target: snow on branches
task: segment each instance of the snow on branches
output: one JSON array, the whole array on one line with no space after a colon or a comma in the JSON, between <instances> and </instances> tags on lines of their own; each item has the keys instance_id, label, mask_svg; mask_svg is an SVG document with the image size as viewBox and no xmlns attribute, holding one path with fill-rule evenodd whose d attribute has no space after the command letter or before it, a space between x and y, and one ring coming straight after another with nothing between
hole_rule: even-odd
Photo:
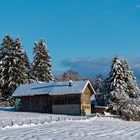
<instances>
[{"instance_id":1,"label":"snow on branches","mask_svg":"<svg viewBox=\"0 0 140 140\"><path fill-rule=\"evenodd\" d=\"M3 40L2 45L1 43L0 54L0 78L1 88L2 96L7 97L11 95L15 89L19 84L28 83L30 82L30 77L29 75L30 71L30 67L29 60L26 54L23 50L20 40L18 38L14 40L8 35L6 35Z\"/></svg>"},{"instance_id":2,"label":"snow on branches","mask_svg":"<svg viewBox=\"0 0 140 140\"><path fill-rule=\"evenodd\" d=\"M35 78L36 76L37 81L49 82L53 80L51 65L51 58L49 54L49 52L47 48L44 40L42 38L39 43L35 42L34 45L33 51L34 55L32 66L32 72L34 76Z\"/></svg>"},{"instance_id":3,"label":"snow on branches","mask_svg":"<svg viewBox=\"0 0 140 140\"><path fill-rule=\"evenodd\" d=\"M111 69L109 76L106 80L106 90L108 98L108 105L110 109L111 112L118 114L122 116L122 118L129 120L130 119L135 120L139 119L140 115L139 103L139 99L138 92L139 94L139 89L137 85L136 79L134 76L133 72L128 64L126 60L124 61L119 58L120 57L115 57L112 62ZM134 114L136 115L131 115Z\"/></svg>"}]
</instances>

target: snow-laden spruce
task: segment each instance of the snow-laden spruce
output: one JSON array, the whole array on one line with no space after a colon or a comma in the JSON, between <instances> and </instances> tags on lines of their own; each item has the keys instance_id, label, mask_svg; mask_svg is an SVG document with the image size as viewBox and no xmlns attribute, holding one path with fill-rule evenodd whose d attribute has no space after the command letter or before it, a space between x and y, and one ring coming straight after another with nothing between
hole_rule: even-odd
<instances>
[{"instance_id":1,"label":"snow-laden spruce","mask_svg":"<svg viewBox=\"0 0 140 140\"><path fill-rule=\"evenodd\" d=\"M120 103L120 100L124 99L128 99L130 97L125 94L125 89L126 91L127 86L125 82L125 78L123 70L123 67L122 60L121 60L117 57L115 57L112 62L111 71L107 80L106 81L107 86L108 100L109 107L112 109L110 110L117 111Z\"/></svg>"},{"instance_id":2,"label":"snow-laden spruce","mask_svg":"<svg viewBox=\"0 0 140 140\"><path fill-rule=\"evenodd\" d=\"M97 76L94 81L93 84L94 89L96 92L96 97L97 105L102 106L106 105L106 97L104 93L105 84L103 78L104 77L100 74L98 75Z\"/></svg>"},{"instance_id":3,"label":"snow-laden spruce","mask_svg":"<svg viewBox=\"0 0 140 140\"><path fill-rule=\"evenodd\" d=\"M20 41L18 38L15 40L14 40L8 35L6 35L1 45L0 58L0 78L1 88L2 96L6 97L6 98L12 94L15 89L19 84L28 83L30 82L30 77L29 75L30 71L30 67L29 60L26 54L23 49Z\"/></svg>"},{"instance_id":4,"label":"snow-laden spruce","mask_svg":"<svg viewBox=\"0 0 140 140\"><path fill-rule=\"evenodd\" d=\"M138 91L139 93L139 88L137 84L136 77L135 77L133 72L127 61L128 60L124 60L123 62L124 70L125 77L125 81L127 85L127 87L126 91L129 95L129 96L133 97L137 96Z\"/></svg>"},{"instance_id":5,"label":"snow-laden spruce","mask_svg":"<svg viewBox=\"0 0 140 140\"><path fill-rule=\"evenodd\" d=\"M37 81L49 82L53 80L51 64L51 58L49 54L49 52L47 48L44 40L42 38L39 43L35 42L34 45L33 51L34 55L32 66L32 70L33 74Z\"/></svg>"},{"instance_id":6,"label":"snow-laden spruce","mask_svg":"<svg viewBox=\"0 0 140 140\"><path fill-rule=\"evenodd\" d=\"M140 118L140 111L138 102L139 100L138 91L139 91L136 83L136 79L135 79L132 71L130 67L126 61L122 61L119 57L115 57L113 60L111 68L111 71L108 78L106 80L107 93L108 103L109 108L111 112L120 115L123 119L132 120L139 120Z\"/></svg>"}]
</instances>

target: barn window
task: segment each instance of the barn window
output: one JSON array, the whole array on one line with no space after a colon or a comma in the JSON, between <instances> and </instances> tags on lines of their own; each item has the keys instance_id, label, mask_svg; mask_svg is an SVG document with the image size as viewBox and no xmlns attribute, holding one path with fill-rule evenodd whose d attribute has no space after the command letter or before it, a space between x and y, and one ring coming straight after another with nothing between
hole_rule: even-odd
<instances>
[{"instance_id":1,"label":"barn window","mask_svg":"<svg viewBox=\"0 0 140 140\"><path fill-rule=\"evenodd\" d=\"M80 96L78 95L60 95L62 96L59 95L57 96L53 96L53 105L57 105L70 104L80 104Z\"/></svg>"},{"instance_id":2,"label":"barn window","mask_svg":"<svg viewBox=\"0 0 140 140\"><path fill-rule=\"evenodd\" d=\"M15 103L15 105L19 105L21 103L21 99L20 98L16 98Z\"/></svg>"},{"instance_id":3,"label":"barn window","mask_svg":"<svg viewBox=\"0 0 140 140\"><path fill-rule=\"evenodd\" d=\"M80 96L78 95L70 95L66 96L66 104L80 104Z\"/></svg>"}]
</instances>

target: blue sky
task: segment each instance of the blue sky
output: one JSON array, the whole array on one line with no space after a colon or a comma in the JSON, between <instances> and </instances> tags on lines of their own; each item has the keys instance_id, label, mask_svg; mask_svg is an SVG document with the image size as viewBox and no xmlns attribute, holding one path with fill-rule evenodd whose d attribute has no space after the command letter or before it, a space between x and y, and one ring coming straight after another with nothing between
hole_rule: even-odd
<instances>
[{"instance_id":1,"label":"blue sky","mask_svg":"<svg viewBox=\"0 0 140 140\"><path fill-rule=\"evenodd\" d=\"M86 70L89 70L89 75L92 73L96 74L105 68L104 65L109 64L113 56L117 55L128 58L131 65L134 59L136 63L137 61L138 70L140 69L138 60L140 53L140 0L5 0L0 0L0 37L2 41L3 36L7 33L14 37L14 38L18 37L22 40L23 47L28 54L31 61L32 61L32 51L34 40L39 41L41 37L44 37L47 43L52 59L53 71L60 72L70 68L80 71L81 74L86 74ZM106 58L109 63L106 63ZM99 60L103 62L99 63Z\"/></svg>"}]
</instances>

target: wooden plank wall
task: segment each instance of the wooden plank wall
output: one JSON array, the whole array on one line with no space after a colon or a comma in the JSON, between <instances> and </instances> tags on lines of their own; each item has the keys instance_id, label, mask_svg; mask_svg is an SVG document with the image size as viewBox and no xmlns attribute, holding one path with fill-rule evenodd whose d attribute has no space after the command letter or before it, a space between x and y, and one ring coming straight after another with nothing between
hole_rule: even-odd
<instances>
[{"instance_id":1,"label":"wooden plank wall","mask_svg":"<svg viewBox=\"0 0 140 140\"><path fill-rule=\"evenodd\" d=\"M58 108L57 110L59 110L59 108L60 105L64 106L65 105L77 105L79 106L77 112L80 112L81 100L81 94L69 94L67 95L58 95L52 96L46 95L30 96L18 97L21 99L21 103L17 106L17 109L22 111L37 112L52 113L52 106L55 106L55 108ZM69 106L67 107L70 108ZM56 107L57 105L58 107ZM62 110L61 108L60 110Z\"/></svg>"},{"instance_id":2,"label":"wooden plank wall","mask_svg":"<svg viewBox=\"0 0 140 140\"><path fill-rule=\"evenodd\" d=\"M69 104L80 104L81 102L81 94L67 94L65 95L53 95L52 98L52 105L56 105Z\"/></svg>"},{"instance_id":3,"label":"wooden plank wall","mask_svg":"<svg viewBox=\"0 0 140 140\"><path fill-rule=\"evenodd\" d=\"M58 95L52 96L52 113L56 114L60 114L75 115L80 115L81 113L81 94L69 94L65 95Z\"/></svg>"},{"instance_id":4,"label":"wooden plank wall","mask_svg":"<svg viewBox=\"0 0 140 140\"><path fill-rule=\"evenodd\" d=\"M92 92L91 94L91 92L90 85L88 85L85 90L81 97L81 114L84 115L90 115L91 113L91 100L90 100Z\"/></svg>"},{"instance_id":5,"label":"wooden plank wall","mask_svg":"<svg viewBox=\"0 0 140 140\"><path fill-rule=\"evenodd\" d=\"M80 111L77 110L77 112L80 112L80 114L85 115L90 115L91 113L91 103L90 99L92 90L90 89L90 85L88 85L85 90L83 94L75 94L57 95L52 96L46 95L29 96L19 97L21 100L21 104L19 104L18 109L22 111L37 112L52 113L52 105L59 113L58 109L62 110L63 105L65 105L65 109L67 112L67 108L69 111L71 107L72 109L71 105L74 106L80 105L80 107L77 107L77 109L79 108ZM66 106L67 105L69 106Z\"/></svg>"},{"instance_id":6,"label":"wooden plank wall","mask_svg":"<svg viewBox=\"0 0 140 140\"><path fill-rule=\"evenodd\" d=\"M80 115L81 113L81 109L80 111L81 105L79 104L65 104L61 105L52 105L52 113L56 114L60 114L75 115Z\"/></svg>"},{"instance_id":7,"label":"wooden plank wall","mask_svg":"<svg viewBox=\"0 0 140 140\"><path fill-rule=\"evenodd\" d=\"M51 96L45 95L39 95L35 96L28 96L20 97L21 99L21 103L20 107L22 111L25 111L38 112L51 113L52 111L52 103Z\"/></svg>"}]
</instances>

